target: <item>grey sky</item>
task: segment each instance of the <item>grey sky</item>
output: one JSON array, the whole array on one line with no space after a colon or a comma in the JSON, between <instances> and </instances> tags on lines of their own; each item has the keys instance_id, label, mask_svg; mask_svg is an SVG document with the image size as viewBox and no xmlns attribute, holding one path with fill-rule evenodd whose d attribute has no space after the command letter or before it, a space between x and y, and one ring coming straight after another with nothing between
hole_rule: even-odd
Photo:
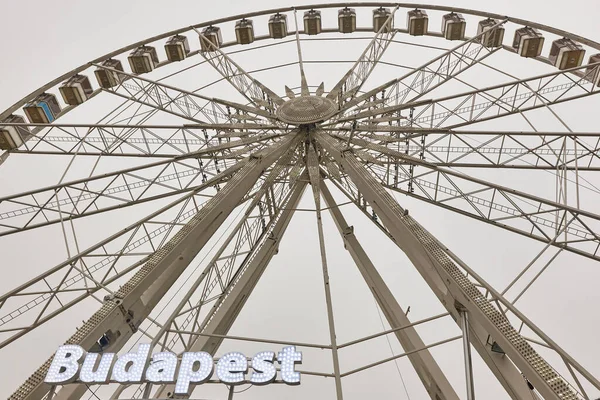
<instances>
[{"instance_id":1,"label":"grey sky","mask_svg":"<svg viewBox=\"0 0 600 400\"><path fill-rule=\"evenodd\" d=\"M100 3L65 0L32 3L0 0L0 15L4 15L0 30L4 57L0 66L0 111L52 79L92 59L136 41L174 29L233 14L313 2L235 1L206 2L183 0L168 2L154 0L104 1ZM301 211L294 218L276 256L234 326L230 334L323 343L329 341L314 213ZM596 376L600 376L600 352L595 344L600 323L597 263L564 252L519 303L520 309ZM498 289L502 289L542 248L541 244L397 194L396 199L445 244ZM347 253L329 215L324 215L338 340L344 342L384 330L374 301ZM420 319L444 311L406 257L358 211L347 206L347 219L403 306L411 306L410 319ZM600 41L597 19L600 6L597 0L573 0L566 2L535 0L476 1L472 0L422 0L427 4L439 4L483 10L539 22ZM11 393L99 306L91 300L0 351L0 361L6 366L0 375L0 398ZM1 294L67 258L59 226L0 238ZM424 392L409 362L404 358L344 380L344 399L362 399L368 396L383 399L424 399ZM67 159L13 155L0 171L0 196L57 183L66 165ZM234 396L238 399L269 399L334 398L333 380L306 376L301 387L256 387ZM554 200L553 176L480 170L466 172ZM105 220L97 218L77 223L77 232L81 232L84 247L153 209L154 205L144 205L127 212L119 211ZM461 344L457 342L431 350L459 394L464 397ZM346 371L391 355L390 344L382 338L343 353L340 360ZM575 130L597 130L598 98L585 100L580 109L566 106L558 109ZM475 354L475 382L480 399L497 400L508 398L479 357ZM355 58L368 42L359 41L334 48L305 44L305 58ZM521 77L552 71L549 67L503 55L495 65ZM328 90L350 65L307 66L308 84L317 85L324 80ZM256 57L241 54L234 59L249 70L277 63L277 58L293 59L295 49L288 45L279 56L275 50ZM285 70L255 75L281 95L285 84L293 87L299 82L296 66ZM418 330L427 344L461 333L454 323L445 319ZM305 370L331 371L331 361L326 351L305 350ZM226 341L219 353L235 349L251 354L259 350L278 349L274 346ZM397 63L414 66L438 54L414 51L395 55ZM208 80L211 73L205 65L206 76L187 75L176 83L192 91ZM197 398L222 399L227 395L222 384L197 390ZM90 107L72 113L76 122L96 122L102 113ZM599 214L597 193L582 191L582 208ZM69 171L69 179L86 176L92 166L85 159ZM405 72L383 67L371 82L383 82ZM227 86L219 85L205 92L223 98L232 93ZM471 74L472 83L480 87L493 84L485 75ZM129 161L100 164L102 172L125 167ZM533 116L535 123L559 126L540 113ZM308 190L299 207L315 208ZM394 355L402 351L393 336L389 336ZM600 184L596 174L585 174L591 186ZM449 45L440 39L423 38L424 43ZM430 21L430 30L439 30L439 17ZM521 128L510 121L501 128ZM328 18L323 25L334 26L334 20ZM164 49L158 48L160 59L164 59ZM98 109L109 105L98 101ZM403 10L398 21L404 25ZM196 37L189 37L196 49ZM513 38L508 31L505 43ZM398 369L405 383L406 391L400 379ZM473 22L467 32L473 34Z\"/></svg>"}]
</instances>

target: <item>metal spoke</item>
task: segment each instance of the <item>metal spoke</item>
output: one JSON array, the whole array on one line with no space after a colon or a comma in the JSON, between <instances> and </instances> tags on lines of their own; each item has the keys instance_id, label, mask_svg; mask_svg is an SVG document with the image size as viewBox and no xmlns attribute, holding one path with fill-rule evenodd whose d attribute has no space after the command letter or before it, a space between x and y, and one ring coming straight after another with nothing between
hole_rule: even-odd
<instances>
[{"instance_id":1,"label":"metal spoke","mask_svg":"<svg viewBox=\"0 0 600 400\"><path fill-rule=\"evenodd\" d=\"M225 53L201 33L196 30L202 40L210 47L210 51L201 53L204 58L241 94L245 97L257 107L262 108L268 113L272 113L275 107L283 104L284 100L257 80L253 78L236 63Z\"/></svg>"},{"instance_id":2,"label":"metal spoke","mask_svg":"<svg viewBox=\"0 0 600 400\"><path fill-rule=\"evenodd\" d=\"M332 217L344 242L346 248L349 252L387 320L391 327L407 327L394 333L405 351L410 352L419 348L425 348L425 344L397 301L359 242L354 233L354 227L348 225L340 209L336 204L325 183L321 181L321 192ZM425 350L409 355L409 359L432 400L447 400L451 399L458 400L458 396L429 351Z\"/></svg>"},{"instance_id":3,"label":"metal spoke","mask_svg":"<svg viewBox=\"0 0 600 400\"><path fill-rule=\"evenodd\" d=\"M377 107L371 110L357 112L353 115L342 118L339 122L362 120L367 123L372 119L382 116L390 116L389 122L396 122L401 126L412 126L420 128L445 128L452 129L544 107L586 97L597 93L600 89L594 82L595 71L592 67L600 64L596 63L586 66L569 69L473 91L437 99L419 100L415 102L392 106ZM404 110L410 111L410 118L401 115Z\"/></svg>"},{"instance_id":4,"label":"metal spoke","mask_svg":"<svg viewBox=\"0 0 600 400\"><path fill-rule=\"evenodd\" d=\"M211 144L217 144L217 139L222 138L250 136L274 131L281 132L279 126L250 123L175 125L130 124L30 124L0 123L0 127L22 127L34 132L22 148L9 150L13 153L26 154L64 154L118 156L123 156L127 150L132 155L158 157L167 155L171 156L190 152ZM208 131L217 133L211 136L212 142L203 134ZM86 132L83 136L80 131Z\"/></svg>"},{"instance_id":5,"label":"metal spoke","mask_svg":"<svg viewBox=\"0 0 600 400\"><path fill-rule=\"evenodd\" d=\"M353 138L354 142L398 160L402 160L404 165L399 165L398 179L395 178L395 171L374 165L370 166L369 171L382 185L391 189L476 219L546 243L550 242L555 246L600 261L600 238L596 232L600 223L599 215L498 185L441 167L403 153ZM566 225L564 239L551 242L557 233ZM416 175L410 168L411 165L425 168L425 172Z\"/></svg>"},{"instance_id":6,"label":"metal spoke","mask_svg":"<svg viewBox=\"0 0 600 400\"><path fill-rule=\"evenodd\" d=\"M168 323L162 339L159 332L154 341L162 345L165 343L176 346L175 351L205 351L214 355L222 343L223 337L229 331L242 307L245 303L276 252L277 247L294 213L294 209L299 201L306 186L307 179L303 179L290 188L289 183L284 181L277 185L278 198L276 199L275 214L266 215L260 220L259 235L253 235L246 239L248 250L236 272L231 275L231 279L223 289L216 291L220 293L212 304L205 301L209 294L206 289L196 293L189 292L190 298L187 302L182 301L179 306L193 304L191 308L174 311L167 321L184 320L182 326L190 326L190 333L180 336L181 340L175 340L180 333ZM280 162L281 168L273 171L270 175L273 179L267 178L264 188L271 188L274 184L274 180L282 170L287 170L290 166ZM159 397L174 390L172 385L163 385L157 389L156 396ZM203 278L205 289L209 284L207 278ZM201 314L202 307L210 310ZM247 233L239 232L240 235L251 236ZM171 340L167 341L165 335L170 335ZM260 194L254 198L260 200ZM261 191L265 196L268 191ZM254 201L254 206L261 203ZM211 263L216 263L216 256ZM200 285L201 280L195 282Z\"/></svg>"},{"instance_id":7,"label":"metal spoke","mask_svg":"<svg viewBox=\"0 0 600 400\"><path fill-rule=\"evenodd\" d=\"M341 110L345 111L356 105L363 103L358 109L364 109L374 106L384 107L412 102L421 97L470 68L500 49L500 47L492 48L481 45L480 40L484 33L484 32L466 41L401 77L386 83L348 102ZM504 20L496 24L493 29L502 26L508 20Z\"/></svg>"},{"instance_id":8,"label":"metal spoke","mask_svg":"<svg viewBox=\"0 0 600 400\"><path fill-rule=\"evenodd\" d=\"M396 6L392 11L375 36L352 67L330 91L327 96L330 100L337 100L338 104L342 109L346 109L346 104L350 104L353 100L388 48L396 33L392 26L395 14L399 6Z\"/></svg>"},{"instance_id":9,"label":"metal spoke","mask_svg":"<svg viewBox=\"0 0 600 400\"><path fill-rule=\"evenodd\" d=\"M290 148L298 144L299 136L287 138L262 152L261 156L250 159L233 177L224 188L216 193L168 242L169 250L157 252L150 256L130 280L136 284L122 286L115 294L113 298L107 300L99 311L76 332L67 343L77 344L87 349L92 348L96 342L107 331L106 320L111 317L116 318L121 315L122 321L118 329L123 333L110 344L109 350L118 351L146 318L152 309L202 248L263 172L264 168L271 164ZM22 386L22 396L41 396L47 392L49 387L43 384L43 379L50 364L51 358ZM78 391L80 387L65 388L69 391ZM123 314L132 316L124 320ZM147 304L141 299L149 299Z\"/></svg>"},{"instance_id":10,"label":"metal spoke","mask_svg":"<svg viewBox=\"0 0 600 400\"><path fill-rule=\"evenodd\" d=\"M336 134L334 129L329 130L334 136L349 141L352 136L411 156L429 160L434 165L457 168L507 168L549 170L562 169L566 170L595 171L600 170L599 144L600 133L552 132L468 131L441 129L423 130L405 132L393 131L388 135L369 132L359 126L348 134L346 129L345 135ZM565 148L564 138L572 139L573 145ZM389 163L385 156L379 161Z\"/></svg>"},{"instance_id":11,"label":"metal spoke","mask_svg":"<svg viewBox=\"0 0 600 400\"><path fill-rule=\"evenodd\" d=\"M492 289L469 269L466 274L457 266L455 257L428 232L411 217L398 204L352 153L344 152L342 146L323 132L317 136L319 142L344 168L395 240L396 244L403 250L449 312L454 315L455 321L460 321L460 313L458 309L462 307L469 313L471 330L470 342L479 353L508 393L514 398L526 400L531 397L530 391L517 366L545 399L578 399L577 391L552 368L527 342L513 327L503 312L490 302L469 278L474 276L488 291ZM497 342L505 356L509 357L514 364L499 364L496 360L498 356L487 344L490 337ZM594 383L594 378L581 367L579 371L589 377L590 383ZM527 321L529 326L537 330L534 325ZM555 351L565 353L556 346ZM461 268L468 268L461 262ZM520 316L513 307L516 315Z\"/></svg>"},{"instance_id":12,"label":"metal spoke","mask_svg":"<svg viewBox=\"0 0 600 400\"><path fill-rule=\"evenodd\" d=\"M296 46L298 58L298 62L300 73L300 78L301 96L309 96L310 94L305 74L304 67L304 63L302 55L302 50L300 38L300 34L298 24L297 14L297 10L294 10L295 35L296 42ZM290 95L288 92L288 97Z\"/></svg>"},{"instance_id":13,"label":"metal spoke","mask_svg":"<svg viewBox=\"0 0 600 400\"><path fill-rule=\"evenodd\" d=\"M197 189L207 181L234 164L221 158L221 154L233 154L231 150L242 146L242 151L238 156L244 156L263 147L262 141L273 139L273 135L264 136L259 135L249 140L238 140L214 146L208 146L198 151L166 160L105 174L90 177L28 192L0 198L0 236L16 233L74 219L97 214L171 196L188 193Z\"/></svg>"},{"instance_id":14,"label":"metal spoke","mask_svg":"<svg viewBox=\"0 0 600 400\"><path fill-rule=\"evenodd\" d=\"M334 319L329 276L321 212L321 181L318 156L314 146L317 145L313 142L308 144L306 159L306 164L311 185L316 209L316 215L323 279L325 293L328 322L333 364L335 378L336 394L337 400L343 400L343 394L339 361L338 349Z\"/></svg>"},{"instance_id":15,"label":"metal spoke","mask_svg":"<svg viewBox=\"0 0 600 400\"><path fill-rule=\"evenodd\" d=\"M237 120L243 122L246 114L260 121L259 117L270 117L270 114L257 108L229 101L208 97L135 75L130 74L99 65L94 66L108 70L119 75L124 80L117 86L103 90L137 102L146 106L173 114L197 123L209 122L214 123L231 123ZM232 113L231 109L237 112Z\"/></svg>"},{"instance_id":16,"label":"metal spoke","mask_svg":"<svg viewBox=\"0 0 600 400\"><path fill-rule=\"evenodd\" d=\"M180 225L190 220L209 196L190 201L197 195L201 195L202 191L217 184L243 166L241 162L238 166L222 173L191 193L150 214L124 229L92 246L17 288L0 296L2 337L1 347L3 347L101 289L106 289L113 282L137 269L147 258L144 253L150 248L161 247L165 239ZM22 317L39 308L44 308L26 322L20 322ZM51 302L55 299L60 302L60 307L54 305L51 312L48 308ZM94 287L87 286L88 278L95 282ZM8 337L5 332L11 332Z\"/></svg>"}]
</instances>

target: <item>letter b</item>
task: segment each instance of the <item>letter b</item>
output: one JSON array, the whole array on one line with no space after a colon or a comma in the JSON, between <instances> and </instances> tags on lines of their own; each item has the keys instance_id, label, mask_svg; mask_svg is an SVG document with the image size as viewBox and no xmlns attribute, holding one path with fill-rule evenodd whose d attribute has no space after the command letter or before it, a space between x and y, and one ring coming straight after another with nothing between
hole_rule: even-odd
<instances>
[{"instance_id":1,"label":"letter b","mask_svg":"<svg viewBox=\"0 0 600 400\"><path fill-rule=\"evenodd\" d=\"M79 361L84 357L85 353L84 349L82 347L75 345L64 345L59 347L48 370L45 380L46 383L57 384L63 384L73 382L77 378L77 374L79 370Z\"/></svg>"}]
</instances>

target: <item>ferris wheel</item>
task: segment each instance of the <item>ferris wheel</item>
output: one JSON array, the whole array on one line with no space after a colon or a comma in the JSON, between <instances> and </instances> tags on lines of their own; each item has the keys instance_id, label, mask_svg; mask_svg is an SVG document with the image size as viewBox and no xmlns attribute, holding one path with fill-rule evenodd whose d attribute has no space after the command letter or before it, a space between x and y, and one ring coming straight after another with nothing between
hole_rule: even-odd
<instances>
[{"instance_id":1,"label":"ferris wheel","mask_svg":"<svg viewBox=\"0 0 600 400\"><path fill-rule=\"evenodd\" d=\"M596 107L600 83L600 43L539 23L484 12L441 6L389 3L338 3L267 10L205 22L143 40L82 65L39 88L0 114L0 174L18 169L23 158L47 179L26 190L3 189L0 205L0 243L60 243L68 254L27 280L3 265L4 279L12 287L0 296L0 351L8 352L40 330L69 323L70 338L45 344L61 348L16 389L9 399L76 399L207 398L206 391L218 385L229 399L272 398L358 398L346 384L361 374L404 359L412 368L419 397L439 400L476 399L594 399L600 395L598 367L579 362L516 305L563 256L569 265L600 262L600 215L596 209L600 135L591 117L573 118ZM316 287L295 288L292 271L283 272L278 294L323 291L327 343L253 336L232 328L283 244L293 215L316 227L320 281ZM528 263L508 268L515 273L501 286L483 278L482 268L444 244L412 208L448 215L448 221L476 221L469 227L505 232L531 256ZM348 301L335 296L325 219L332 224L378 309L383 325L381 331L342 342L334 305ZM404 256L436 304L414 318L374 259L383 257L391 263ZM369 341L386 338L401 346L401 351L356 366L342 354ZM293 297L262 302L251 311L258 326L273 324L267 305L294 301ZM494 395L476 382L478 367L497 382ZM453 342L461 350L451 363L440 361L438 351ZM299 259L311 236L301 232L293 237ZM146 351L137 379L127 351L135 357ZM55 364L59 355L69 362L86 360L81 369ZM254 353L222 352L224 342L243 347ZM359 242L360 229L369 229L378 239ZM70 317L94 309L80 325ZM303 307L283 305L292 319ZM354 324L358 333L362 322L357 308ZM421 304L418 298L410 301L413 310ZM514 251L496 242L502 253ZM383 256L367 248L386 249ZM582 315L595 313L592 303ZM442 320L444 329L430 328ZM2 175L5 182L19 177Z\"/></svg>"}]
</instances>

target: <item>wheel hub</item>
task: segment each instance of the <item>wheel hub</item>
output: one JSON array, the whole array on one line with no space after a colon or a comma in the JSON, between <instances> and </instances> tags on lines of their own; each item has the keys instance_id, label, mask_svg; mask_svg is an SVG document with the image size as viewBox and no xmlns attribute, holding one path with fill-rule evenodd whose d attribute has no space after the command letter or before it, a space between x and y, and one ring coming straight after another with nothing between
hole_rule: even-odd
<instances>
[{"instance_id":1,"label":"wheel hub","mask_svg":"<svg viewBox=\"0 0 600 400\"><path fill-rule=\"evenodd\" d=\"M289 124L296 125L309 124L323 121L334 115L338 110L336 103L324 97L314 96L303 96L289 100L279 107L277 111L277 115L280 120Z\"/></svg>"}]
</instances>

